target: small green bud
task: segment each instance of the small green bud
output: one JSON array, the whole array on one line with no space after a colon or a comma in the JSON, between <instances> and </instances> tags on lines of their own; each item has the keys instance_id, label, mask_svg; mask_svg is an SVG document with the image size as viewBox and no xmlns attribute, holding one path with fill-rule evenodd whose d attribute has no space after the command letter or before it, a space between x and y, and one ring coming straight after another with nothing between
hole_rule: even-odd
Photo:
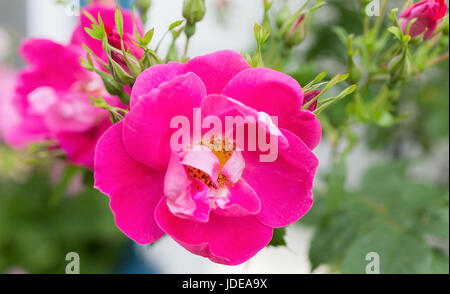
<instances>
[{"instance_id":1,"label":"small green bud","mask_svg":"<svg viewBox=\"0 0 450 294\"><path fill-rule=\"evenodd\" d=\"M105 88L109 94L116 96L120 94L123 90L123 88L114 78L114 77L102 71L96 71L100 76L102 79L105 86Z\"/></svg>"},{"instance_id":2,"label":"small green bud","mask_svg":"<svg viewBox=\"0 0 450 294\"><path fill-rule=\"evenodd\" d=\"M408 79L410 77L412 70L412 66L410 61L408 57L408 54L407 49L403 49L401 53L392 59L390 63L388 65L388 72L390 73L392 81L395 82Z\"/></svg>"},{"instance_id":3,"label":"small green bud","mask_svg":"<svg viewBox=\"0 0 450 294\"><path fill-rule=\"evenodd\" d=\"M269 11L271 8L273 4L273 1L265 0L263 1L264 7L264 9L265 11Z\"/></svg>"},{"instance_id":4,"label":"small green bud","mask_svg":"<svg viewBox=\"0 0 450 294\"><path fill-rule=\"evenodd\" d=\"M135 78L136 78L141 74L143 70L141 66L140 61L133 55L127 52L125 52L125 60L129 71L131 75Z\"/></svg>"},{"instance_id":5,"label":"small green bud","mask_svg":"<svg viewBox=\"0 0 450 294\"><path fill-rule=\"evenodd\" d=\"M136 78L141 74L143 70L140 61L132 54L126 51L125 52L121 50L117 49L113 47L110 47L111 53L111 60L117 65L114 68L114 64L110 64L115 72L117 67L121 67L125 72L130 74L132 78Z\"/></svg>"},{"instance_id":6,"label":"small green bud","mask_svg":"<svg viewBox=\"0 0 450 294\"><path fill-rule=\"evenodd\" d=\"M361 70L356 64L353 60L353 57L348 57L350 58L349 67L349 79L351 83L357 83L361 78L362 74Z\"/></svg>"},{"instance_id":7,"label":"small green bud","mask_svg":"<svg viewBox=\"0 0 450 294\"><path fill-rule=\"evenodd\" d=\"M306 20L305 19L306 17L304 13L300 14L296 14L290 17L281 28L281 33L284 44L289 48L299 44L306 38L307 30Z\"/></svg>"},{"instance_id":8,"label":"small green bud","mask_svg":"<svg viewBox=\"0 0 450 294\"><path fill-rule=\"evenodd\" d=\"M259 49L267 40L268 40L271 34L271 32L270 28L261 26L257 24L255 24L254 27L254 32L255 38Z\"/></svg>"},{"instance_id":9,"label":"small green bud","mask_svg":"<svg viewBox=\"0 0 450 294\"><path fill-rule=\"evenodd\" d=\"M121 66L115 61L112 58L108 57L110 66L112 69L112 73L115 80L122 84L126 85L130 85L134 82L134 78Z\"/></svg>"},{"instance_id":10,"label":"small green bud","mask_svg":"<svg viewBox=\"0 0 450 294\"><path fill-rule=\"evenodd\" d=\"M137 0L136 3L136 4L140 11L146 12L149 8L150 9L152 2L151 0Z\"/></svg>"},{"instance_id":11,"label":"small green bud","mask_svg":"<svg viewBox=\"0 0 450 294\"><path fill-rule=\"evenodd\" d=\"M205 0L184 0L183 9L183 17L186 19L187 23L193 25L203 19L206 13L206 11Z\"/></svg>"},{"instance_id":12,"label":"small green bud","mask_svg":"<svg viewBox=\"0 0 450 294\"><path fill-rule=\"evenodd\" d=\"M192 37L195 34L196 30L196 25L194 24L186 24L185 29L184 28L185 33L188 38Z\"/></svg>"}]
</instances>

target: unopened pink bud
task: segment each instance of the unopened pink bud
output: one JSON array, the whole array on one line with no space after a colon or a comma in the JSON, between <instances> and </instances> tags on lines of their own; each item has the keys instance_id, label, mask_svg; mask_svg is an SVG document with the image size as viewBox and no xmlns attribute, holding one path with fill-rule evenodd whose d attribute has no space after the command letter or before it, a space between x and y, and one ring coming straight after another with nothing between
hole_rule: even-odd
<instances>
[{"instance_id":1,"label":"unopened pink bud","mask_svg":"<svg viewBox=\"0 0 450 294\"><path fill-rule=\"evenodd\" d=\"M139 60L141 59L144 54L144 51L133 43L134 38L130 34L124 33L123 37L124 47L125 51L128 52ZM107 35L109 45L121 51L121 43L120 36L116 29L109 27L105 25L105 28ZM113 51L112 56L113 60L117 62L121 66L128 71L127 65L123 55Z\"/></svg>"},{"instance_id":2,"label":"unopened pink bud","mask_svg":"<svg viewBox=\"0 0 450 294\"><path fill-rule=\"evenodd\" d=\"M321 92L320 88L315 90L312 90L305 93L304 94L303 106L304 105L306 104L318 96ZM308 108L307 110L312 111L314 111L317 107L317 100L311 104Z\"/></svg>"},{"instance_id":3,"label":"unopened pink bud","mask_svg":"<svg viewBox=\"0 0 450 294\"><path fill-rule=\"evenodd\" d=\"M425 32L424 39L425 40L431 37L434 32L439 24L439 20L443 18L446 14L447 10L447 6L444 0L426 0L414 4L401 13L401 20L400 24L403 32L407 33L409 23L414 19L417 19L411 27L409 33L409 35L413 38L418 36Z\"/></svg>"}]
</instances>

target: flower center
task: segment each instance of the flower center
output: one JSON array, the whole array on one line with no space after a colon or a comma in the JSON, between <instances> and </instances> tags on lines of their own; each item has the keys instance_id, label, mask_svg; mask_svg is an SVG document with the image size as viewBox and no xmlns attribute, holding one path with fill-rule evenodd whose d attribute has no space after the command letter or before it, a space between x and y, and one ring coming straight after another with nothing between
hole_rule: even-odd
<instances>
[{"instance_id":1,"label":"flower center","mask_svg":"<svg viewBox=\"0 0 450 294\"><path fill-rule=\"evenodd\" d=\"M220 172L227 162L231 157L234 151L235 147L234 141L226 140L222 140L214 137L209 141L202 141L200 144L210 149L219 161L220 165L219 171L219 175L217 181L217 185L213 182L208 174L199 169L191 167L187 167L188 176L192 180L199 180L211 189L215 190L226 187L226 184L231 184L226 177Z\"/></svg>"},{"instance_id":2,"label":"flower center","mask_svg":"<svg viewBox=\"0 0 450 294\"><path fill-rule=\"evenodd\" d=\"M236 148L234 142L230 140L223 140L212 136L211 140L207 141L202 141L201 145L202 145L210 149L215 155L218 159L220 163L220 169L224 168L223 167L226 163L231 157Z\"/></svg>"}]
</instances>

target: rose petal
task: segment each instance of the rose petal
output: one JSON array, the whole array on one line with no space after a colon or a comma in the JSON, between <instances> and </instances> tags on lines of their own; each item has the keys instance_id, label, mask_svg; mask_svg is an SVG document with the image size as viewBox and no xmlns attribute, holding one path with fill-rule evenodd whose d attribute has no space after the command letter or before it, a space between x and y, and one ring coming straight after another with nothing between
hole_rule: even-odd
<instances>
[{"instance_id":1,"label":"rose petal","mask_svg":"<svg viewBox=\"0 0 450 294\"><path fill-rule=\"evenodd\" d=\"M126 152L122 142L122 132L123 122L120 122L109 129L102 137L97 145L95 163L95 187L104 193L110 196L111 200L110 205L115 217L116 224L128 237L141 244L146 244L154 242L164 235L156 223L154 217L154 212L157 205L163 194L163 173L151 169L133 160Z\"/></svg>"},{"instance_id":2,"label":"rose petal","mask_svg":"<svg viewBox=\"0 0 450 294\"><path fill-rule=\"evenodd\" d=\"M223 216L232 217L241 217L245 216L258 214L261 210L261 203L256 192L252 188L245 180L241 179L239 182L233 185L226 190L224 189L227 193L224 197L215 197L215 203L219 206L215 209L215 213Z\"/></svg>"},{"instance_id":3,"label":"rose petal","mask_svg":"<svg viewBox=\"0 0 450 294\"><path fill-rule=\"evenodd\" d=\"M175 130L170 128L170 124L172 119L178 116L183 116L189 119L191 127L193 118L193 108L200 107L200 103L206 93L205 87L199 78L194 73L189 73L162 84L149 95L142 99L128 114L125 119L124 128L124 144L127 151L134 159L150 167L158 169L166 168L171 154L170 139Z\"/></svg>"},{"instance_id":4,"label":"rose petal","mask_svg":"<svg viewBox=\"0 0 450 294\"><path fill-rule=\"evenodd\" d=\"M237 74L242 71L250 68L250 66L242 56L234 51L228 50L224 50L201 56L192 59L186 63L186 67L187 71L193 72L201 78L206 87L208 94L217 94L221 93L225 85Z\"/></svg>"},{"instance_id":5,"label":"rose petal","mask_svg":"<svg viewBox=\"0 0 450 294\"><path fill-rule=\"evenodd\" d=\"M285 150L280 150L276 161L271 163L265 162L261 162L257 152L243 152L246 165L242 178L255 190L261 202L262 207L260 213L256 216L263 224L275 228L287 226L297 221L309 210L312 205L312 189L314 177L318 164L318 160L311 151L298 137L286 130L282 130L284 134L289 142L289 148Z\"/></svg>"},{"instance_id":6,"label":"rose petal","mask_svg":"<svg viewBox=\"0 0 450 294\"><path fill-rule=\"evenodd\" d=\"M290 131L296 135L312 150L317 147L321 140L322 134L322 130L320 122L314 113L306 110L302 110L296 114L285 118L280 124L280 128L286 129Z\"/></svg>"},{"instance_id":7,"label":"rose petal","mask_svg":"<svg viewBox=\"0 0 450 294\"><path fill-rule=\"evenodd\" d=\"M130 107L133 108L139 101L141 97L150 93L150 91L156 88L161 84L169 81L180 75L186 74L187 72L184 65L176 62L169 62L168 64L154 65L149 68L139 75L133 87L130 99Z\"/></svg>"},{"instance_id":8,"label":"rose petal","mask_svg":"<svg viewBox=\"0 0 450 294\"><path fill-rule=\"evenodd\" d=\"M273 230L270 228L261 224L254 216L230 218L212 214L208 223L203 223L195 222L179 218L170 213L167 207L165 199L161 199L155 214L158 225L177 242L191 252L208 258L217 263L232 265L237 265L246 261L252 257L262 249L271 241Z\"/></svg>"},{"instance_id":9,"label":"rose petal","mask_svg":"<svg viewBox=\"0 0 450 294\"><path fill-rule=\"evenodd\" d=\"M291 114L301 107L303 100L303 94L302 89L296 80L285 74L266 68L253 68L241 72L234 77L223 89L222 94L235 99L256 110L265 112L272 116L279 116L280 123L284 116Z\"/></svg>"},{"instance_id":10,"label":"rose petal","mask_svg":"<svg viewBox=\"0 0 450 294\"><path fill-rule=\"evenodd\" d=\"M167 204L170 211L176 216L188 219L196 220L200 222L207 222L209 219L209 214L210 210L208 196L209 188L197 182L193 183L188 177L186 170L177 155L172 154L165 177L164 188L164 195L167 196Z\"/></svg>"}]
</instances>

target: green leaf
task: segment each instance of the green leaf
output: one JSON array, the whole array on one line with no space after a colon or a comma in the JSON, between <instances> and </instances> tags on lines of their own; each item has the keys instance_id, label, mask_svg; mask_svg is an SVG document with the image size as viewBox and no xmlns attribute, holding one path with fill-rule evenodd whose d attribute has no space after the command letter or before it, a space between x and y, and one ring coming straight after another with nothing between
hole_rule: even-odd
<instances>
[{"instance_id":1,"label":"green leaf","mask_svg":"<svg viewBox=\"0 0 450 294\"><path fill-rule=\"evenodd\" d=\"M115 16L115 20L116 28L118 33L122 38L123 34L123 18L122 13L119 7L119 6L116 7Z\"/></svg>"},{"instance_id":2,"label":"green leaf","mask_svg":"<svg viewBox=\"0 0 450 294\"><path fill-rule=\"evenodd\" d=\"M347 250L342 262L340 269L343 274L362 274L366 273L366 267L370 261L366 260L367 254L373 252L379 254L380 268L380 273L385 274L410 274L429 273L432 259L432 254L430 249L424 238L419 235L411 234L407 232L398 231L381 223L374 224L374 229L360 234Z\"/></svg>"},{"instance_id":3,"label":"green leaf","mask_svg":"<svg viewBox=\"0 0 450 294\"><path fill-rule=\"evenodd\" d=\"M332 30L338 37L340 41L344 44L346 44L348 39L348 34L344 28L339 26L334 26Z\"/></svg>"},{"instance_id":4,"label":"green leaf","mask_svg":"<svg viewBox=\"0 0 450 294\"><path fill-rule=\"evenodd\" d=\"M85 31L91 38L98 40L100 40L103 38L99 35L98 35L97 31L93 30L95 29L87 28L86 26Z\"/></svg>"},{"instance_id":5,"label":"green leaf","mask_svg":"<svg viewBox=\"0 0 450 294\"><path fill-rule=\"evenodd\" d=\"M440 250L436 249L433 249L432 256L431 273L434 274L449 274L449 256Z\"/></svg>"},{"instance_id":6,"label":"green leaf","mask_svg":"<svg viewBox=\"0 0 450 294\"><path fill-rule=\"evenodd\" d=\"M153 37L155 29L153 28L147 32L144 37L145 46L146 45L148 45L151 41Z\"/></svg>"},{"instance_id":7,"label":"green leaf","mask_svg":"<svg viewBox=\"0 0 450 294\"><path fill-rule=\"evenodd\" d=\"M345 188L346 178L346 173L347 169L344 161L341 161L334 164L332 168L327 177L327 193L325 198L328 210L333 212L337 208L340 202L342 201L346 194Z\"/></svg>"},{"instance_id":8,"label":"green leaf","mask_svg":"<svg viewBox=\"0 0 450 294\"><path fill-rule=\"evenodd\" d=\"M345 214L337 215L337 217L330 216L325 223L319 227L311 243L309 254L309 258L312 266L312 270L323 264L332 264L337 262L338 258L344 254L356 237L356 235L362 223L355 221L355 217L350 211L340 211Z\"/></svg>"},{"instance_id":9,"label":"green leaf","mask_svg":"<svg viewBox=\"0 0 450 294\"><path fill-rule=\"evenodd\" d=\"M115 226L113 217L108 206L108 197L103 195L95 189L85 187L71 198L64 192L57 207L49 207L48 200L54 189L49 180L44 169L37 169L31 174L22 173L20 183L11 180L5 181L0 174L0 274L18 265L29 273L51 273L64 274L67 263L65 257L68 252L78 252L82 260L81 273L110 273L114 271L129 241Z\"/></svg>"},{"instance_id":10,"label":"green leaf","mask_svg":"<svg viewBox=\"0 0 450 294\"><path fill-rule=\"evenodd\" d=\"M180 26L184 21L185 20L180 20L173 22L169 27L169 31L170 31Z\"/></svg>"},{"instance_id":11,"label":"green leaf","mask_svg":"<svg viewBox=\"0 0 450 294\"><path fill-rule=\"evenodd\" d=\"M315 84L316 84L320 82L325 78L328 73L328 71L324 71L316 76L313 81L312 81L305 86L304 87L304 91L307 92L309 88Z\"/></svg>"},{"instance_id":12,"label":"green leaf","mask_svg":"<svg viewBox=\"0 0 450 294\"><path fill-rule=\"evenodd\" d=\"M401 41L403 37L403 33L402 32L399 28L395 26L392 26L387 29L387 30L394 35L397 39Z\"/></svg>"},{"instance_id":13,"label":"green leaf","mask_svg":"<svg viewBox=\"0 0 450 294\"><path fill-rule=\"evenodd\" d=\"M424 240L424 235L434 235L448 238L448 191L421 181L409 177L407 173L408 163L400 161L394 161L387 164L372 167L363 177L361 187L357 190L351 193L345 190L344 166L339 162L335 164L326 179L327 189L315 193L319 200L314 205L321 205L320 219L316 219L317 231L311 243L309 254L313 269L322 264L329 264L333 270L344 273L364 273L368 262L365 258L369 252L377 252L381 257L381 273L428 273L432 271L431 253L433 248Z\"/></svg>"},{"instance_id":14,"label":"green leaf","mask_svg":"<svg viewBox=\"0 0 450 294\"><path fill-rule=\"evenodd\" d=\"M83 10L83 14L92 22L90 23L97 24L97 22L94 16L87 11L88 10Z\"/></svg>"},{"instance_id":15,"label":"green leaf","mask_svg":"<svg viewBox=\"0 0 450 294\"><path fill-rule=\"evenodd\" d=\"M284 228L278 228L274 229L273 237L271 241L268 246L278 247L279 246L286 246L285 236L286 232L286 229Z\"/></svg>"}]
</instances>

